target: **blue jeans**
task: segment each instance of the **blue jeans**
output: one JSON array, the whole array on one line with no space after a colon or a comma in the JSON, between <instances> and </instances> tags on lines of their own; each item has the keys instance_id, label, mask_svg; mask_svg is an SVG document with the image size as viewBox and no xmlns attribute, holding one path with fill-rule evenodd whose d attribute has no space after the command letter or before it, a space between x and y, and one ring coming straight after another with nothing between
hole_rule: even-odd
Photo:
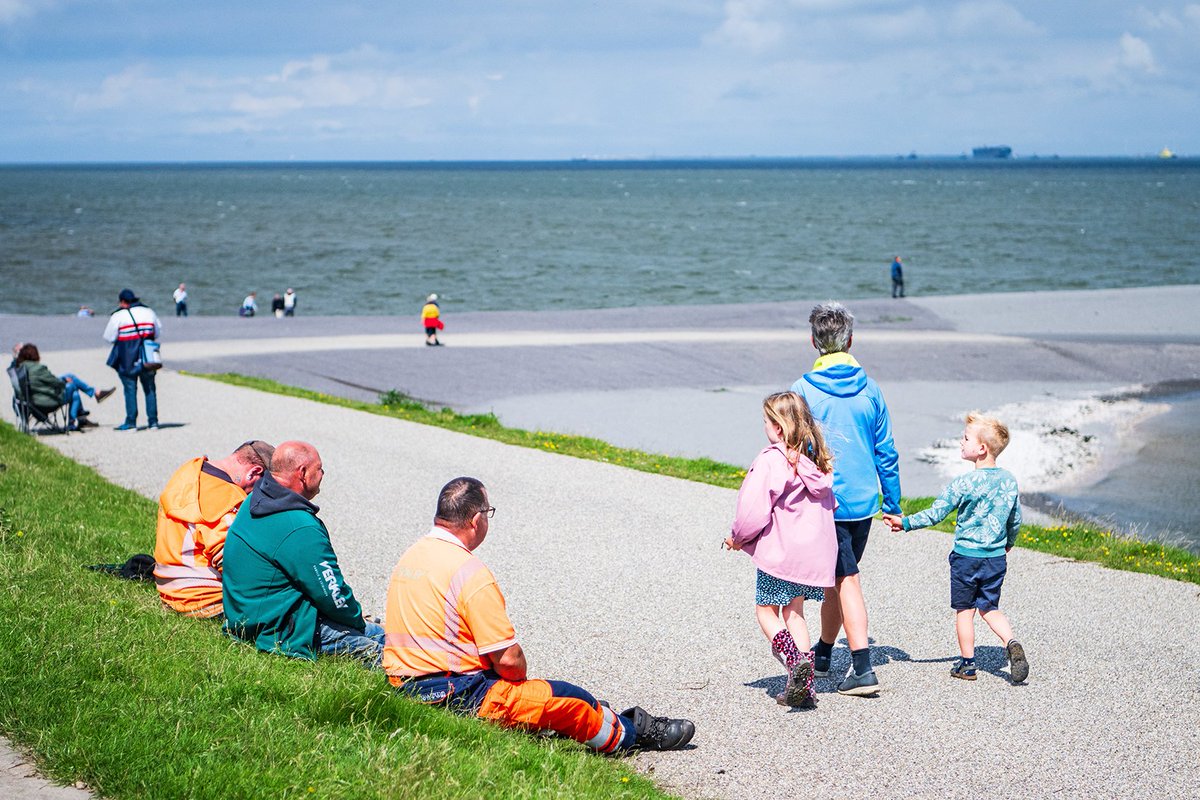
<instances>
[{"instance_id":1,"label":"blue jeans","mask_svg":"<svg viewBox=\"0 0 1200 800\"><path fill-rule=\"evenodd\" d=\"M369 667L378 668L381 663L384 640L384 628L379 624L367 621L365 631L358 631L320 616L318 618L316 644L318 652L322 655L345 655L353 657L363 662Z\"/></svg>"},{"instance_id":2,"label":"blue jeans","mask_svg":"<svg viewBox=\"0 0 1200 800\"><path fill-rule=\"evenodd\" d=\"M125 422L131 425L136 424L138 414L137 387L140 379L145 396L147 418L150 425L156 425L158 421L158 415L155 380L155 373L151 371L144 371L136 375L127 375L123 373L118 373L121 381L124 393L126 416Z\"/></svg>"},{"instance_id":3,"label":"blue jeans","mask_svg":"<svg viewBox=\"0 0 1200 800\"><path fill-rule=\"evenodd\" d=\"M68 373L58 376L65 382L62 398L62 402L69 405L69 417L72 423L76 421L82 409L82 402L80 398L80 392L94 398L95 394L94 388L73 374Z\"/></svg>"}]
</instances>

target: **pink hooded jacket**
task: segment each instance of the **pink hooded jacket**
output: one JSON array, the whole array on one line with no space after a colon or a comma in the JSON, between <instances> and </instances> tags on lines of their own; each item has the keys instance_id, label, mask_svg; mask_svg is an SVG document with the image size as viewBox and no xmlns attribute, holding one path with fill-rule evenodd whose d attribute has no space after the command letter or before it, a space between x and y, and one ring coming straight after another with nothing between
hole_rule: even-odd
<instances>
[{"instance_id":1,"label":"pink hooded jacket","mask_svg":"<svg viewBox=\"0 0 1200 800\"><path fill-rule=\"evenodd\" d=\"M800 454L795 468L789 463L783 443L775 443L766 448L755 458L738 493L736 514L731 533L733 541L742 546L757 568L777 578L816 587L830 587L834 585L837 545L833 513L836 505L832 489L833 476L819 471L811 459Z\"/></svg>"}]
</instances>

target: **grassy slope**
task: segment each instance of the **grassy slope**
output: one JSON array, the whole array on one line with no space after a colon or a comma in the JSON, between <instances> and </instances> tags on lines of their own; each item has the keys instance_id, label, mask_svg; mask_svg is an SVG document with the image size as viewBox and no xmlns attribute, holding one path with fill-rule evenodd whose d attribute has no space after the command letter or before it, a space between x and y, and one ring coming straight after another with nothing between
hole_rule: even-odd
<instances>
[{"instance_id":1,"label":"grassy slope","mask_svg":"<svg viewBox=\"0 0 1200 800\"><path fill-rule=\"evenodd\" d=\"M35 752L42 768L57 779L85 781L105 796L125 798L336 797L664 797L650 782L619 761L593 756L573 742L536 739L416 704L390 693L379 674L334 658L313 664L260 654L221 635L214 623L181 618L162 609L151 586L126 582L80 568L85 563L117 559L152 548L155 503L117 487L4 423L0 435L0 607L0 732Z\"/></svg>"},{"instance_id":2,"label":"grassy slope","mask_svg":"<svg viewBox=\"0 0 1200 800\"><path fill-rule=\"evenodd\" d=\"M614 446L597 439L553 433L527 431L502 426L494 415L460 415L449 409L434 410L395 392L386 393L376 405L280 384L271 380L231 374L202 376L227 383L399 418L505 442L623 466L642 471L668 475L729 488L738 488L745 475L745 469L707 459L689 459L659 455ZM1200 557L1181 548L1143 542L1083 524L1065 524L1051 527L1024 524L1016 545L1083 561L1096 562L1112 568L1146 573L1200 584ZM901 502L906 515L932 505L933 498L908 498ZM953 531L953 516L938 526L938 530Z\"/></svg>"}]
</instances>

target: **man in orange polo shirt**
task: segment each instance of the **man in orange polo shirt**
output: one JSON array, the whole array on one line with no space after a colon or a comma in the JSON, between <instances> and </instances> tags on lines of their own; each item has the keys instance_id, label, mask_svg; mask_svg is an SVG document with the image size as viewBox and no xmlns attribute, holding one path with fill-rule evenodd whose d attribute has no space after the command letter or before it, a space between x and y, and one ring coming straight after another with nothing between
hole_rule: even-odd
<instances>
[{"instance_id":1,"label":"man in orange polo shirt","mask_svg":"<svg viewBox=\"0 0 1200 800\"><path fill-rule=\"evenodd\" d=\"M261 440L252 440L242 444L227 457L214 461L201 457L190 460L179 468L169 480L160 497L156 539L154 575L162 603L178 612L200 618L216 617L223 613L222 562L224 544L228 530L240 506L269 465L275 447Z\"/></svg>"},{"instance_id":2,"label":"man in orange polo shirt","mask_svg":"<svg viewBox=\"0 0 1200 800\"><path fill-rule=\"evenodd\" d=\"M695 733L692 721L653 716L637 706L618 714L579 687L568 682L528 679L526 658L506 611L505 599L489 569L472 553L485 540L494 511L482 482L464 476L450 481L440 492L433 530L407 550L395 567L388 589L383 666L393 687L425 703L442 705L457 713L476 716L510 727L554 731L607 754L634 748L668 750L684 748Z\"/></svg>"}]
</instances>

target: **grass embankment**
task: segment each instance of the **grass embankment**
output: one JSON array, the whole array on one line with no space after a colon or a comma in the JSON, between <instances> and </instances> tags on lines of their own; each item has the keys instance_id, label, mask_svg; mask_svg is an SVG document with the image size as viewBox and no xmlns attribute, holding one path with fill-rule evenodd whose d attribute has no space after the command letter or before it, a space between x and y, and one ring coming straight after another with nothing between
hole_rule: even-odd
<instances>
[{"instance_id":1,"label":"grass embankment","mask_svg":"<svg viewBox=\"0 0 1200 800\"><path fill-rule=\"evenodd\" d=\"M40 768L61 781L84 781L107 798L335 797L339 798L616 797L666 797L621 761L594 756L572 741L536 739L399 698L386 688L382 676L337 658L308 663L258 653L221 635L215 623L182 618L161 608L153 588L81 569L87 563L118 560L153 547L156 506L151 501L115 486L8 425L0 424L0 618L0 733L35 752Z\"/></svg>"},{"instance_id":2,"label":"grass embankment","mask_svg":"<svg viewBox=\"0 0 1200 800\"><path fill-rule=\"evenodd\" d=\"M395 391L381 395L379 403L357 401L286 385L271 380L232 374L200 376L226 383L417 422L516 445L534 448L734 489L739 488L746 469L708 459L690 459L653 454L615 446L593 438L542 432L532 432L503 426L494 415L461 415L447 408L434 410ZM1050 527L1024 524L1016 545L1077 560L1095 562L1111 568L1145 573L1200 584L1200 557L1182 548L1131 539L1087 524L1066 524ZM903 513L910 514L931 506L934 498L906 498L902 502ZM934 529L952 532L954 515Z\"/></svg>"}]
</instances>

